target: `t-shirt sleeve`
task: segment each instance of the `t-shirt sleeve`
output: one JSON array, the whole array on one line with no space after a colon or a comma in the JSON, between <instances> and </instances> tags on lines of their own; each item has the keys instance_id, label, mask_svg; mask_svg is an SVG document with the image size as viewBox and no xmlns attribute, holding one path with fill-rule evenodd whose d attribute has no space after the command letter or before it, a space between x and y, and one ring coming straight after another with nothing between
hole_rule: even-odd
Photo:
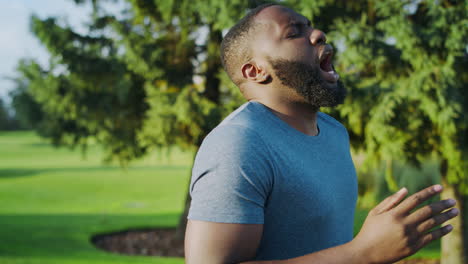
<instances>
[{"instance_id":1,"label":"t-shirt sleeve","mask_svg":"<svg viewBox=\"0 0 468 264\"><path fill-rule=\"evenodd\" d=\"M191 178L190 193L192 199L188 219L225 223L264 224L264 211L273 183L273 171L267 147L258 135L250 129L237 125L223 125L212 131L203 142L196 156Z\"/></svg>"}]
</instances>

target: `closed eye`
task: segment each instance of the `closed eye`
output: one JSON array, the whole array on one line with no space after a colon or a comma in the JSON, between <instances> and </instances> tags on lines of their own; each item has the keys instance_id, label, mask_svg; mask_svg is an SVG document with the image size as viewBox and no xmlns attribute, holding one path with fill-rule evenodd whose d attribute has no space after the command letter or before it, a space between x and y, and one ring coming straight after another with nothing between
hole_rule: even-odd
<instances>
[{"instance_id":1,"label":"closed eye","mask_svg":"<svg viewBox=\"0 0 468 264\"><path fill-rule=\"evenodd\" d=\"M310 26L311 28L311 21L307 19L306 21L296 22L290 23L288 27L288 34L287 32L286 38L295 38L300 37L305 33Z\"/></svg>"},{"instance_id":2,"label":"closed eye","mask_svg":"<svg viewBox=\"0 0 468 264\"><path fill-rule=\"evenodd\" d=\"M289 33L287 34L287 38L295 38L300 36L301 35L295 32L293 33Z\"/></svg>"},{"instance_id":3,"label":"closed eye","mask_svg":"<svg viewBox=\"0 0 468 264\"><path fill-rule=\"evenodd\" d=\"M297 23L298 24L293 24L289 26L290 28L286 36L288 38L294 38L302 36L304 31L305 31L306 26L305 24L301 24Z\"/></svg>"}]
</instances>

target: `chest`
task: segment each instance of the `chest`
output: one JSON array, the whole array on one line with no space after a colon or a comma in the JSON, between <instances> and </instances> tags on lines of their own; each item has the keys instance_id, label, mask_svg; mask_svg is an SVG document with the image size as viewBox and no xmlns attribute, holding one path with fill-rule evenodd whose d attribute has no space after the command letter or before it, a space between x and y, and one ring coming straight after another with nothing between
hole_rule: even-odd
<instances>
[{"instance_id":1,"label":"chest","mask_svg":"<svg viewBox=\"0 0 468 264\"><path fill-rule=\"evenodd\" d=\"M349 151L349 146L344 142L323 142L320 144L302 144L294 146L285 146L287 151L276 153L276 174L274 178L274 185L270 199L272 203L276 204L275 207L286 208L296 215L299 210L303 212L310 217L331 217L345 211L353 210L356 202L357 192L357 182L355 169Z\"/></svg>"}]
</instances>

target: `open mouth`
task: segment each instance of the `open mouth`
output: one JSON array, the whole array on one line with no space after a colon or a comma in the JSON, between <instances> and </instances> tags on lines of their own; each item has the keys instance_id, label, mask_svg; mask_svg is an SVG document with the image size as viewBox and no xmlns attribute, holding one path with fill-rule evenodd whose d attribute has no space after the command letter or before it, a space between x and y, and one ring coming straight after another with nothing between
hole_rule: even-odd
<instances>
[{"instance_id":1,"label":"open mouth","mask_svg":"<svg viewBox=\"0 0 468 264\"><path fill-rule=\"evenodd\" d=\"M339 78L339 76L335 71L333 67L332 61L333 51L330 46L330 48L328 48L321 54L320 59L320 68L324 79L330 82L337 82Z\"/></svg>"}]
</instances>

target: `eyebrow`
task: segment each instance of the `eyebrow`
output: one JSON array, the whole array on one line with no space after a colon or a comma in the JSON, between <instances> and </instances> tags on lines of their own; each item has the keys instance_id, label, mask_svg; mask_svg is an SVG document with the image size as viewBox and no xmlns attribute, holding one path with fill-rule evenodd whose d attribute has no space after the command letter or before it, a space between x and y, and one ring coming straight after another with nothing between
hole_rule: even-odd
<instances>
[{"instance_id":1,"label":"eyebrow","mask_svg":"<svg viewBox=\"0 0 468 264\"><path fill-rule=\"evenodd\" d=\"M306 19L296 20L292 20L288 23L288 27L295 26L301 26L305 25L307 26L311 26L311 21L309 19L305 18Z\"/></svg>"}]
</instances>

